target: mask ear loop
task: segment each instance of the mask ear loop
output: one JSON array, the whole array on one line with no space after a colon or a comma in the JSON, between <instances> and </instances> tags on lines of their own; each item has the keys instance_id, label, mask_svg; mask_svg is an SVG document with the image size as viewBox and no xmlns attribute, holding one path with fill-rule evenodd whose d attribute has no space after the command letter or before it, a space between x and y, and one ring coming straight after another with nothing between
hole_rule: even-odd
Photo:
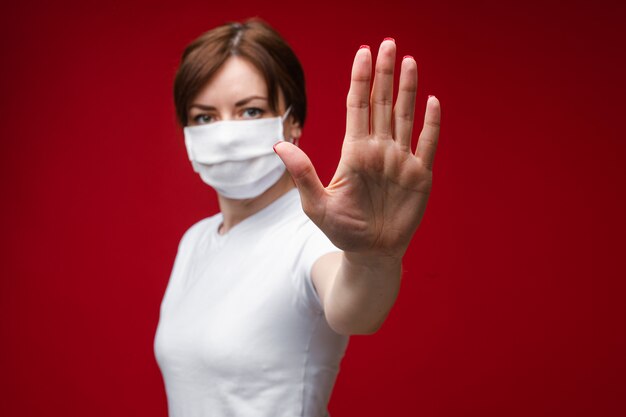
<instances>
[{"instance_id":1,"label":"mask ear loop","mask_svg":"<svg viewBox=\"0 0 626 417\"><path fill-rule=\"evenodd\" d=\"M286 111L282 117L282 122L284 123L286 120L290 112L291 112L292 106L289 106Z\"/></svg>"},{"instance_id":2,"label":"mask ear loop","mask_svg":"<svg viewBox=\"0 0 626 417\"><path fill-rule=\"evenodd\" d=\"M292 106L289 106L284 114L281 118L281 121L284 123L286 120L290 112L291 112ZM299 147L299 138L295 138L291 137L289 141L291 143Z\"/></svg>"}]
</instances>

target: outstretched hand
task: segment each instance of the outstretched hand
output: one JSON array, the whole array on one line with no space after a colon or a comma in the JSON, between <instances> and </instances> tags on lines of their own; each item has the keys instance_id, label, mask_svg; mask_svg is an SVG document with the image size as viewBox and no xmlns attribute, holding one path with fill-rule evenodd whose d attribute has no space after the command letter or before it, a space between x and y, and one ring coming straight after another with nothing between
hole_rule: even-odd
<instances>
[{"instance_id":1,"label":"outstretched hand","mask_svg":"<svg viewBox=\"0 0 626 417\"><path fill-rule=\"evenodd\" d=\"M356 53L352 69L350 89L347 98L347 112L346 131L339 163L333 178L327 187L323 186L310 160L302 150L287 142L281 142L274 148L285 164L299 190L304 211L338 248L361 255L402 258L424 214L432 183L432 167L439 135L440 117L439 101L431 95L427 102L424 123L414 154L411 149L411 144L417 83L417 64L409 55L402 60L397 100L393 108L393 89L396 46L394 40L386 39L381 43L376 62L373 84L370 91L372 56L368 47L363 47Z\"/></svg>"}]
</instances>

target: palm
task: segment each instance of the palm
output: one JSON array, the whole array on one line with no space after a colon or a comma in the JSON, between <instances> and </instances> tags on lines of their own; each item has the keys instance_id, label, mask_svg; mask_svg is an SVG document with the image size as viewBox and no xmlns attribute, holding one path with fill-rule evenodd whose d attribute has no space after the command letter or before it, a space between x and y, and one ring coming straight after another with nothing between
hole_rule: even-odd
<instances>
[{"instance_id":1,"label":"palm","mask_svg":"<svg viewBox=\"0 0 626 417\"><path fill-rule=\"evenodd\" d=\"M341 249L349 251L381 251L392 254L403 250L418 225L422 215L430 187L431 174L417 159L399 149L393 141L374 141L363 143L354 141L345 143L340 163L334 178L326 189L327 197L323 211L324 217L312 218L331 240Z\"/></svg>"},{"instance_id":2,"label":"palm","mask_svg":"<svg viewBox=\"0 0 626 417\"><path fill-rule=\"evenodd\" d=\"M370 97L371 57L368 49L360 49L354 60L350 90L347 101L347 124L340 162L333 178L326 188L322 187L307 158L295 150L293 156L281 155L300 190L303 207L309 216L336 246L347 251L377 255L402 256L423 216L432 182L431 168L439 131L439 102L433 98L429 100L424 124L415 155L411 150L411 138L417 81L417 71L414 59L403 59L397 101L392 110L393 69L395 57L395 43L386 40L381 45L376 64L376 73Z\"/></svg>"}]
</instances>

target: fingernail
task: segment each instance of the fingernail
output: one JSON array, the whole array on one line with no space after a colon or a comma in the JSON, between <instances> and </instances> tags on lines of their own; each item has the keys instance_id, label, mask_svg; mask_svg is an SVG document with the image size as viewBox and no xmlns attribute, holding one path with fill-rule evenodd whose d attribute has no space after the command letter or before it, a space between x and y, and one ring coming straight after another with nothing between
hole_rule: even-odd
<instances>
[{"instance_id":1,"label":"fingernail","mask_svg":"<svg viewBox=\"0 0 626 417\"><path fill-rule=\"evenodd\" d=\"M382 41L387 41L387 40L391 41L395 43L395 39L391 37L387 37Z\"/></svg>"},{"instance_id":2,"label":"fingernail","mask_svg":"<svg viewBox=\"0 0 626 417\"><path fill-rule=\"evenodd\" d=\"M434 95L428 95L428 98L435 97Z\"/></svg>"},{"instance_id":3,"label":"fingernail","mask_svg":"<svg viewBox=\"0 0 626 417\"><path fill-rule=\"evenodd\" d=\"M276 148L276 146L280 143L282 142L280 141L276 142L273 146L273 149L275 153L277 153Z\"/></svg>"},{"instance_id":4,"label":"fingernail","mask_svg":"<svg viewBox=\"0 0 626 417\"><path fill-rule=\"evenodd\" d=\"M413 59L414 61L414 57L410 55L406 55L403 57L403 61L405 59Z\"/></svg>"},{"instance_id":5,"label":"fingernail","mask_svg":"<svg viewBox=\"0 0 626 417\"><path fill-rule=\"evenodd\" d=\"M361 49L368 49L369 51L370 47L369 45L362 45L358 48Z\"/></svg>"}]
</instances>

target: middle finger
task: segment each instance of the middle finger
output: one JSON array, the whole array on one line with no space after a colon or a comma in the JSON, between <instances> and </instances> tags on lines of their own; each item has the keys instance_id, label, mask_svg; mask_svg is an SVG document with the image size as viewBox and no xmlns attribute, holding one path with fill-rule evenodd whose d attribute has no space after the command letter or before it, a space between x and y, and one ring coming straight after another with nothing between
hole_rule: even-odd
<instances>
[{"instance_id":1,"label":"middle finger","mask_svg":"<svg viewBox=\"0 0 626 417\"><path fill-rule=\"evenodd\" d=\"M375 72L371 96L371 113L372 133L376 136L391 138L392 130L391 122L392 118L393 94L394 69L396 49L395 41L391 38L385 38L380 46L376 61Z\"/></svg>"}]
</instances>

